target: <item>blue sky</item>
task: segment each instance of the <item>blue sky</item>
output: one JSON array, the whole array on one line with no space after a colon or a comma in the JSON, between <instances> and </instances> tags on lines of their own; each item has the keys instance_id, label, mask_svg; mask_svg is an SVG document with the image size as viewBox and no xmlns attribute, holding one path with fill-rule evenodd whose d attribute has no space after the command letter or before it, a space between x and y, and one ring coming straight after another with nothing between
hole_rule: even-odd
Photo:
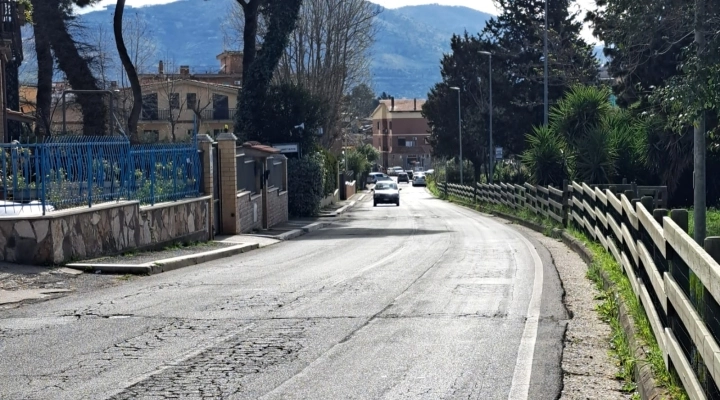
<instances>
[{"instance_id":1,"label":"blue sky","mask_svg":"<svg viewBox=\"0 0 720 400\"><path fill-rule=\"evenodd\" d=\"M436 4L460 6L464 6L488 13L494 14L498 13L493 0L369 0L388 8L396 8L411 5L432 4ZM126 5L137 7L147 5L162 4L176 1L178 0L126 0ZM595 0L578 0L578 5L583 11L594 7ZM97 8L103 8L106 6L115 4L116 0L101 0L100 4ZM586 28L584 34L585 38L594 44L595 40L590 33L589 29ZM200 0L187 0L190 1L202 1Z\"/></svg>"}]
</instances>

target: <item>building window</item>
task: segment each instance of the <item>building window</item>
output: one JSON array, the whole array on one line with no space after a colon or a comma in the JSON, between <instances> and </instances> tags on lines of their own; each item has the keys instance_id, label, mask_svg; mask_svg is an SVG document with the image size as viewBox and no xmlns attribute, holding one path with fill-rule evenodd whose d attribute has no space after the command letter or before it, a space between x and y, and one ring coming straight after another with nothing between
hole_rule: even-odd
<instances>
[{"instance_id":1,"label":"building window","mask_svg":"<svg viewBox=\"0 0 720 400\"><path fill-rule=\"evenodd\" d=\"M408 147L415 147L416 143L416 141L414 140L409 140L405 141L405 146Z\"/></svg>"},{"instance_id":2,"label":"building window","mask_svg":"<svg viewBox=\"0 0 720 400\"><path fill-rule=\"evenodd\" d=\"M378 120L377 125L378 132L380 129L380 123Z\"/></svg>"},{"instance_id":3,"label":"building window","mask_svg":"<svg viewBox=\"0 0 720 400\"><path fill-rule=\"evenodd\" d=\"M392 130L392 121L389 121L389 129Z\"/></svg>"},{"instance_id":4,"label":"building window","mask_svg":"<svg viewBox=\"0 0 720 400\"><path fill-rule=\"evenodd\" d=\"M169 96L169 103L170 109L180 109L179 93L170 93Z\"/></svg>"},{"instance_id":5,"label":"building window","mask_svg":"<svg viewBox=\"0 0 720 400\"><path fill-rule=\"evenodd\" d=\"M194 135L194 129L188 129L187 131L188 137L192 138Z\"/></svg>"},{"instance_id":6,"label":"building window","mask_svg":"<svg viewBox=\"0 0 720 400\"><path fill-rule=\"evenodd\" d=\"M187 108L193 110L196 108L197 98L196 93L188 93L187 92L186 99Z\"/></svg>"},{"instance_id":7,"label":"building window","mask_svg":"<svg viewBox=\"0 0 720 400\"><path fill-rule=\"evenodd\" d=\"M398 146L400 147L404 147L406 146L406 142L405 138L398 138Z\"/></svg>"}]
</instances>

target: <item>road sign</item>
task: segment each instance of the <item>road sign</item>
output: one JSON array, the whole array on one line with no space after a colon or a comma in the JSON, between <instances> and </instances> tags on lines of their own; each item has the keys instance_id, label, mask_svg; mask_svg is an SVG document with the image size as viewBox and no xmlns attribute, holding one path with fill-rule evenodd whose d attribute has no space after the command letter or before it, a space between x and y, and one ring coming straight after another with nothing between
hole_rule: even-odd
<instances>
[{"instance_id":1,"label":"road sign","mask_svg":"<svg viewBox=\"0 0 720 400\"><path fill-rule=\"evenodd\" d=\"M503 159L503 148L501 147L496 147L495 150L495 158L498 159Z\"/></svg>"},{"instance_id":2,"label":"road sign","mask_svg":"<svg viewBox=\"0 0 720 400\"><path fill-rule=\"evenodd\" d=\"M299 150L299 145L296 143L292 143L288 144L276 144L271 147L278 149L280 152L284 154L289 153L297 153Z\"/></svg>"}]
</instances>

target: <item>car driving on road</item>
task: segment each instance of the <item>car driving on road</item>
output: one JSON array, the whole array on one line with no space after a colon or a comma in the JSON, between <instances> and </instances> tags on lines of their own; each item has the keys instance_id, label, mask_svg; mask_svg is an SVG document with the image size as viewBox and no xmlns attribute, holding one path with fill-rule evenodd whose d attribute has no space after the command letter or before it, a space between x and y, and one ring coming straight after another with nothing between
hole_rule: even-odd
<instances>
[{"instance_id":1,"label":"car driving on road","mask_svg":"<svg viewBox=\"0 0 720 400\"><path fill-rule=\"evenodd\" d=\"M413 187L414 186L426 186L426 183L425 174L421 172L417 172L419 173L416 173L412 182Z\"/></svg>"},{"instance_id":2,"label":"car driving on road","mask_svg":"<svg viewBox=\"0 0 720 400\"><path fill-rule=\"evenodd\" d=\"M377 204L396 204L396 206L400 206L400 200L399 193L400 189L395 182L379 181L373 190L373 206L377 206Z\"/></svg>"},{"instance_id":3,"label":"car driving on road","mask_svg":"<svg viewBox=\"0 0 720 400\"><path fill-rule=\"evenodd\" d=\"M410 179L407 173L403 172L401 172L398 174L397 181L399 183L403 182L407 183L410 183Z\"/></svg>"},{"instance_id":4,"label":"car driving on road","mask_svg":"<svg viewBox=\"0 0 720 400\"><path fill-rule=\"evenodd\" d=\"M387 175L381 172L371 172L368 176L366 180L367 185L368 184L376 184L379 179L377 178L389 178Z\"/></svg>"}]
</instances>

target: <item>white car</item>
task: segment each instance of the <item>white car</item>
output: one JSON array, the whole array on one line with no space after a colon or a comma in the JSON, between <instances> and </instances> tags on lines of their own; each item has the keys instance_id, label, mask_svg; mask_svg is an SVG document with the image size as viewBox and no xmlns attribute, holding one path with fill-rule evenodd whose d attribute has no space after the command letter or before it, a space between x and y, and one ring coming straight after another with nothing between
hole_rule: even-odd
<instances>
[{"instance_id":1,"label":"white car","mask_svg":"<svg viewBox=\"0 0 720 400\"><path fill-rule=\"evenodd\" d=\"M419 172L414 175L412 183L413 186L426 186L426 181L425 174L421 172Z\"/></svg>"},{"instance_id":2,"label":"white car","mask_svg":"<svg viewBox=\"0 0 720 400\"><path fill-rule=\"evenodd\" d=\"M381 181L376 184L372 191L373 193L373 206L377 207L377 204L384 203L393 203L397 206L401 205L400 204L400 196L399 191L401 190L398 186L394 181Z\"/></svg>"},{"instance_id":3,"label":"white car","mask_svg":"<svg viewBox=\"0 0 720 400\"><path fill-rule=\"evenodd\" d=\"M0 201L0 215L42 215L43 211L42 203L39 201L33 201L29 203L21 203L9 201ZM55 210L53 206L46 204L45 208L45 212L49 212Z\"/></svg>"}]
</instances>

